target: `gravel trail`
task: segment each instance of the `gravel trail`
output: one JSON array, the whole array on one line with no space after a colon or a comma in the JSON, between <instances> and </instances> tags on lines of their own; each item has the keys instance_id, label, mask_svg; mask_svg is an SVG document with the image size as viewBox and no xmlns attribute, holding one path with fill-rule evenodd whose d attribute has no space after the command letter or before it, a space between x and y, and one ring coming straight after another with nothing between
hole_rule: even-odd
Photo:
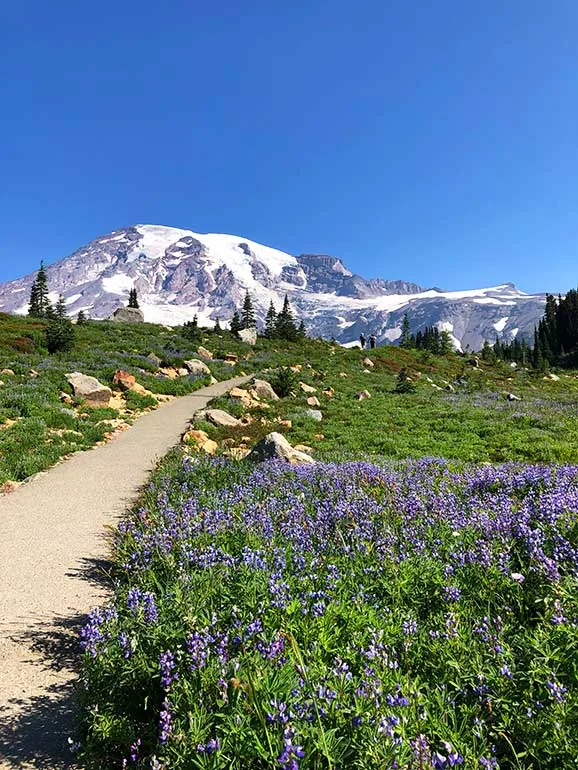
<instances>
[{"instance_id":1,"label":"gravel trail","mask_svg":"<svg viewBox=\"0 0 578 770\"><path fill-rule=\"evenodd\" d=\"M9 495L0 495L0 768L44 768L52 770L77 767L67 743L74 706L74 684L79 653L78 631L87 610L106 599L108 588L102 571L106 570L108 552L106 531L135 499L157 461L178 442L194 412L206 406L209 400L248 380L247 376L239 377L204 388L174 400L139 418L130 428L102 446L76 454L60 464L36 476Z\"/></svg>"}]
</instances>

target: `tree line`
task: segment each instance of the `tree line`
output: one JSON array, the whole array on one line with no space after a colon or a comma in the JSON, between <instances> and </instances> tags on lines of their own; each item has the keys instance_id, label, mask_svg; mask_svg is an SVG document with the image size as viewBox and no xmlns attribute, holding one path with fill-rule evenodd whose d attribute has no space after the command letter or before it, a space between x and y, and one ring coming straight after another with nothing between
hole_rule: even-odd
<instances>
[{"instance_id":1,"label":"tree line","mask_svg":"<svg viewBox=\"0 0 578 770\"><path fill-rule=\"evenodd\" d=\"M306 330L303 320L298 324L295 319L287 295L285 297L281 311L277 311L272 300L267 312L265 320L264 336L270 339L280 339L290 341L296 341L306 337ZM230 332L236 335L242 330L257 327L252 298L247 290L241 311L235 310L230 323Z\"/></svg>"}]
</instances>

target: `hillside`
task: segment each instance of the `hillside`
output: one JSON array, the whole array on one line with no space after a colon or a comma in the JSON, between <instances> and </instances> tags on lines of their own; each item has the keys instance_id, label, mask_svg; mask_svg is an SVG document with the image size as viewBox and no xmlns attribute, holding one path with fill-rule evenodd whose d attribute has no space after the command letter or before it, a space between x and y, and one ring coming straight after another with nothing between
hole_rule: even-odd
<instances>
[{"instance_id":1,"label":"hillside","mask_svg":"<svg viewBox=\"0 0 578 770\"><path fill-rule=\"evenodd\" d=\"M458 291L431 290L403 280L367 279L352 273L339 258L321 254L292 255L236 235L207 234L157 225L134 225L100 237L46 268L53 301L62 293L72 316L82 310L97 319L107 318L120 304L125 304L130 288L136 287L146 321L177 326L197 314L201 323L209 326L218 318L227 322L247 291L252 294L258 320L262 324L271 300L279 308L287 293L298 316L304 320L310 335L346 342L358 339L360 332L376 334L381 342L394 342L400 337L403 314L408 313L414 333L434 324L450 332L456 349L480 350L484 340L530 338L544 308L545 295L528 295L509 282L495 287ZM0 310L25 314L34 274L0 285ZM383 265L384 272L389 272L391 266Z\"/></svg>"}]
</instances>

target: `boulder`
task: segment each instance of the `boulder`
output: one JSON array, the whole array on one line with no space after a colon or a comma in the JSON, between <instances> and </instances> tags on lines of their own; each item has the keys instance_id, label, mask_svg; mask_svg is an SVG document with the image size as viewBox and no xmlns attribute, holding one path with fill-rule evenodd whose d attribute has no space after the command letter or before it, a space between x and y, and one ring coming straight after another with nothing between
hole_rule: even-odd
<instances>
[{"instance_id":1,"label":"boulder","mask_svg":"<svg viewBox=\"0 0 578 770\"><path fill-rule=\"evenodd\" d=\"M216 409L207 409L197 413L196 417L203 418L217 426L236 427L241 424L241 422L224 410Z\"/></svg>"},{"instance_id":2,"label":"boulder","mask_svg":"<svg viewBox=\"0 0 578 770\"><path fill-rule=\"evenodd\" d=\"M335 392L333 388L330 386L325 389L322 392L326 397L331 398L333 397Z\"/></svg>"},{"instance_id":3,"label":"boulder","mask_svg":"<svg viewBox=\"0 0 578 770\"><path fill-rule=\"evenodd\" d=\"M248 391L244 389L236 387L233 387L229 392L229 396L233 399L240 402L245 408L253 408L259 406L260 402L254 398L252 394Z\"/></svg>"},{"instance_id":4,"label":"boulder","mask_svg":"<svg viewBox=\"0 0 578 770\"><path fill-rule=\"evenodd\" d=\"M120 307L114 311L109 320L126 323L144 323L144 313L138 308Z\"/></svg>"},{"instance_id":5,"label":"boulder","mask_svg":"<svg viewBox=\"0 0 578 770\"><path fill-rule=\"evenodd\" d=\"M238 360L238 358L237 354L231 353L227 353L224 358L224 362L233 365L237 364Z\"/></svg>"},{"instance_id":6,"label":"boulder","mask_svg":"<svg viewBox=\"0 0 578 770\"><path fill-rule=\"evenodd\" d=\"M59 394L59 400L63 403L68 404L72 404L73 400L71 396L67 393L63 391L62 390Z\"/></svg>"},{"instance_id":7,"label":"boulder","mask_svg":"<svg viewBox=\"0 0 578 770\"><path fill-rule=\"evenodd\" d=\"M255 327L245 329L241 329L238 333L240 340L245 343L251 345L255 345L257 341L257 328Z\"/></svg>"},{"instance_id":8,"label":"boulder","mask_svg":"<svg viewBox=\"0 0 578 770\"><path fill-rule=\"evenodd\" d=\"M558 381L560 380L560 377L557 375L553 373L551 373L543 377L543 380Z\"/></svg>"},{"instance_id":9,"label":"boulder","mask_svg":"<svg viewBox=\"0 0 578 770\"><path fill-rule=\"evenodd\" d=\"M81 398L90 406L108 406L112 393L111 389L100 382L95 378L78 372L65 374L67 380L72 387L75 396Z\"/></svg>"},{"instance_id":10,"label":"boulder","mask_svg":"<svg viewBox=\"0 0 578 770\"><path fill-rule=\"evenodd\" d=\"M186 367L181 367L177 369L177 373L179 377L184 377L189 375L189 371Z\"/></svg>"},{"instance_id":11,"label":"boulder","mask_svg":"<svg viewBox=\"0 0 578 770\"><path fill-rule=\"evenodd\" d=\"M299 385L300 388L303 392L313 394L311 393L316 393L316 388L313 387L303 382L300 382Z\"/></svg>"},{"instance_id":12,"label":"boulder","mask_svg":"<svg viewBox=\"0 0 578 770\"><path fill-rule=\"evenodd\" d=\"M158 375L173 380L178 378L179 374L177 370L173 367L164 367L160 369Z\"/></svg>"},{"instance_id":13,"label":"boulder","mask_svg":"<svg viewBox=\"0 0 578 770\"><path fill-rule=\"evenodd\" d=\"M184 361L184 366L189 374L198 377L206 376L210 376L211 372L208 366L203 362L197 359L192 359L190 360Z\"/></svg>"},{"instance_id":14,"label":"boulder","mask_svg":"<svg viewBox=\"0 0 578 770\"><path fill-rule=\"evenodd\" d=\"M213 353L207 349L202 346L200 346L197 350L198 355L205 359L212 360L213 358Z\"/></svg>"},{"instance_id":15,"label":"boulder","mask_svg":"<svg viewBox=\"0 0 578 770\"><path fill-rule=\"evenodd\" d=\"M249 392L255 397L262 398L274 401L279 400L279 396L277 395L268 381L255 378L253 381Z\"/></svg>"},{"instance_id":16,"label":"boulder","mask_svg":"<svg viewBox=\"0 0 578 770\"><path fill-rule=\"evenodd\" d=\"M362 362L365 367L373 368L374 367L374 363L371 358L366 357Z\"/></svg>"},{"instance_id":17,"label":"boulder","mask_svg":"<svg viewBox=\"0 0 578 770\"><path fill-rule=\"evenodd\" d=\"M295 445L294 449L297 451L305 453L310 455L314 452L313 448L307 445L301 444L297 444L299 445Z\"/></svg>"},{"instance_id":18,"label":"boulder","mask_svg":"<svg viewBox=\"0 0 578 770\"><path fill-rule=\"evenodd\" d=\"M218 381L212 374L209 381L210 386L218 383Z\"/></svg>"},{"instance_id":19,"label":"boulder","mask_svg":"<svg viewBox=\"0 0 578 770\"><path fill-rule=\"evenodd\" d=\"M523 400L518 396L512 393L508 393L506 396L507 400L511 402L514 401L519 401Z\"/></svg>"},{"instance_id":20,"label":"boulder","mask_svg":"<svg viewBox=\"0 0 578 770\"><path fill-rule=\"evenodd\" d=\"M362 390L355 395L356 400L366 400L371 398L371 394L366 390Z\"/></svg>"},{"instance_id":21,"label":"boulder","mask_svg":"<svg viewBox=\"0 0 578 770\"><path fill-rule=\"evenodd\" d=\"M316 409L308 409L304 412L305 416L315 421L320 422L323 418L322 412Z\"/></svg>"},{"instance_id":22,"label":"boulder","mask_svg":"<svg viewBox=\"0 0 578 770\"><path fill-rule=\"evenodd\" d=\"M136 384L136 380L134 376L125 370L117 369L114 374L112 380L112 385L118 385L121 391L125 391L133 389L134 385Z\"/></svg>"},{"instance_id":23,"label":"boulder","mask_svg":"<svg viewBox=\"0 0 578 770\"><path fill-rule=\"evenodd\" d=\"M321 405L319 399L315 396L311 396L306 399L307 404L312 407L318 407Z\"/></svg>"},{"instance_id":24,"label":"boulder","mask_svg":"<svg viewBox=\"0 0 578 770\"><path fill-rule=\"evenodd\" d=\"M276 432L272 432L259 441L250 453L247 458L260 462L273 459L282 460L292 465L303 463L314 463L314 460L307 454L292 447L285 437L281 434Z\"/></svg>"},{"instance_id":25,"label":"boulder","mask_svg":"<svg viewBox=\"0 0 578 770\"><path fill-rule=\"evenodd\" d=\"M147 356L147 360L152 364L158 369L161 366L162 362L160 358L155 354L151 353Z\"/></svg>"},{"instance_id":26,"label":"boulder","mask_svg":"<svg viewBox=\"0 0 578 770\"><path fill-rule=\"evenodd\" d=\"M215 453L218 448L217 442L211 440L203 430L190 429L182 436L182 441L186 443L193 443L197 449L211 455Z\"/></svg>"},{"instance_id":27,"label":"boulder","mask_svg":"<svg viewBox=\"0 0 578 770\"><path fill-rule=\"evenodd\" d=\"M15 372L11 369L9 368L2 368L4 369L0 370L0 374L8 376L15 376Z\"/></svg>"},{"instance_id":28,"label":"boulder","mask_svg":"<svg viewBox=\"0 0 578 770\"><path fill-rule=\"evenodd\" d=\"M292 421L287 419L277 418L277 421L279 425L288 429L292 428Z\"/></svg>"}]
</instances>

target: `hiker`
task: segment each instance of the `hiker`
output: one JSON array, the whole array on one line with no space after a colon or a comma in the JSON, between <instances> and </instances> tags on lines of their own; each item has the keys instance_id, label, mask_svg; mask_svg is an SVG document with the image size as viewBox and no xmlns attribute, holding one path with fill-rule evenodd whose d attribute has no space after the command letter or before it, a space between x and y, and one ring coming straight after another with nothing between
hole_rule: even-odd
<instances>
[{"instance_id":1,"label":"hiker","mask_svg":"<svg viewBox=\"0 0 578 770\"><path fill-rule=\"evenodd\" d=\"M359 338L362 351L363 350L364 350L366 346L366 338L364 334L362 333L361 333Z\"/></svg>"},{"instance_id":2,"label":"hiker","mask_svg":"<svg viewBox=\"0 0 578 770\"><path fill-rule=\"evenodd\" d=\"M369 338L370 348L373 349L376 347L377 339L375 335L373 333Z\"/></svg>"}]
</instances>

